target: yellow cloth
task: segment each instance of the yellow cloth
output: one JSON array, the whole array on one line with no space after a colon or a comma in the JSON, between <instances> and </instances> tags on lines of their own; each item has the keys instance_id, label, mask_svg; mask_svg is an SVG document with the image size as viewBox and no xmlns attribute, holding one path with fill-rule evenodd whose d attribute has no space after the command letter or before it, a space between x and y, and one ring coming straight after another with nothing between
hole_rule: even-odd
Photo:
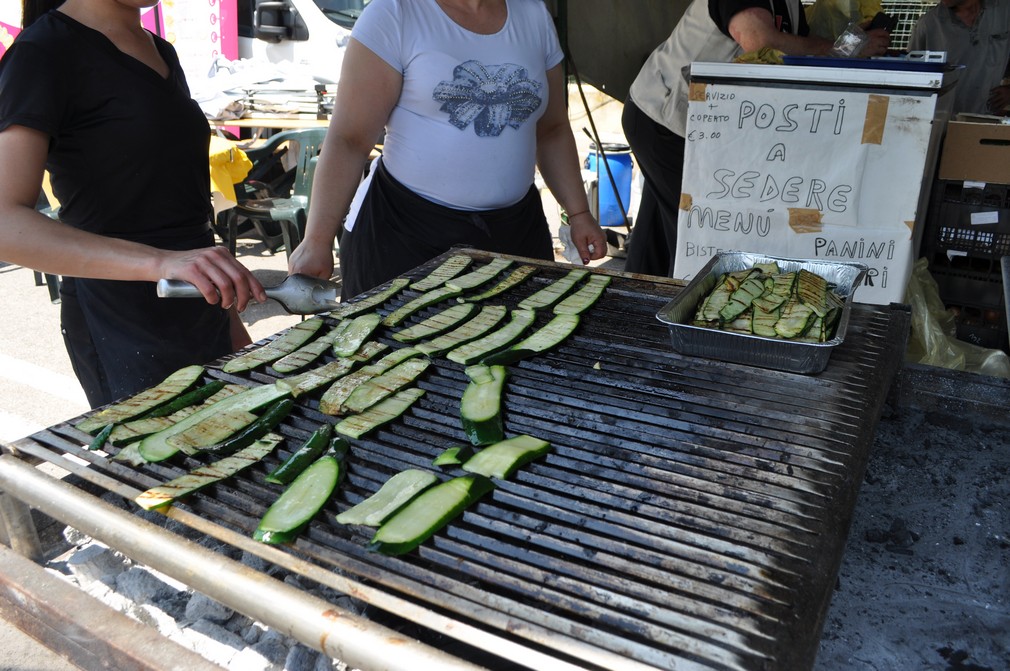
<instances>
[{"instance_id":1,"label":"yellow cloth","mask_svg":"<svg viewBox=\"0 0 1010 671\"><path fill-rule=\"evenodd\" d=\"M229 201L236 202L236 195L234 185L240 183L248 174L252 167L252 163L243 150L227 139L212 134L209 151L210 185L211 192L219 192Z\"/></svg>"}]
</instances>

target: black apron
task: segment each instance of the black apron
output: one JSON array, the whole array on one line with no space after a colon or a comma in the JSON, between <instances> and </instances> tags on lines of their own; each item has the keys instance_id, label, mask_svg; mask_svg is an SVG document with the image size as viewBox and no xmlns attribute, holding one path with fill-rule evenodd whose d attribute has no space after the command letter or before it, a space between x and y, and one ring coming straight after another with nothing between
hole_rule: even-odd
<instances>
[{"instance_id":1,"label":"black apron","mask_svg":"<svg viewBox=\"0 0 1010 671\"><path fill-rule=\"evenodd\" d=\"M158 298L154 282L105 280L64 277L61 284L61 326L65 344L74 370L93 408L126 397L157 384L174 371L186 365L203 364L232 352L229 313L217 305L211 305L201 298ZM172 245L161 239L159 246L169 249L185 249L211 246L214 240L207 223L194 227L195 239L183 236Z\"/></svg>"},{"instance_id":2,"label":"black apron","mask_svg":"<svg viewBox=\"0 0 1010 671\"><path fill-rule=\"evenodd\" d=\"M550 260L554 260L553 243L538 190L532 184L529 191L517 204L504 208L480 211L459 210L434 203L414 193L390 175L380 159L352 229L343 235L340 242L340 267L342 282L342 300L346 300L409 271L456 246L465 246L491 252Z\"/></svg>"}]
</instances>

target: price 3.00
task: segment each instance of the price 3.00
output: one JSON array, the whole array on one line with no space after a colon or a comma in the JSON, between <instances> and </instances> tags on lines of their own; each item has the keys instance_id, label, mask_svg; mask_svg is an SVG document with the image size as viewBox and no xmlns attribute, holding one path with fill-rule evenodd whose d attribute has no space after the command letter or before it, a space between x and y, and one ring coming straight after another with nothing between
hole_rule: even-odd
<instances>
[{"instance_id":1,"label":"price 3.00","mask_svg":"<svg viewBox=\"0 0 1010 671\"><path fill-rule=\"evenodd\" d=\"M713 131L709 132L693 130L688 133L687 140L690 142L706 140L713 140L721 138L721 131Z\"/></svg>"}]
</instances>

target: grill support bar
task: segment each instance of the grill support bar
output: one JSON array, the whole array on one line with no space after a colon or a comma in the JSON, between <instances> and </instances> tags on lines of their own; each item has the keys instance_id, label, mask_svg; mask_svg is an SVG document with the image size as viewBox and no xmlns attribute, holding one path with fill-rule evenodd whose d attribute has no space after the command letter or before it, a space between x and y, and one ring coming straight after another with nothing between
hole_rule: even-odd
<instances>
[{"instance_id":1,"label":"grill support bar","mask_svg":"<svg viewBox=\"0 0 1010 671\"><path fill-rule=\"evenodd\" d=\"M63 580L48 574L43 568L5 547L0 546L0 616L82 669L103 669L123 671L221 671L221 667L210 662L191 650L160 635L156 629L143 625L112 609Z\"/></svg>"},{"instance_id":2,"label":"grill support bar","mask_svg":"<svg viewBox=\"0 0 1010 671\"><path fill-rule=\"evenodd\" d=\"M314 649L359 668L408 671L419 668L475 670L479 667L439 651L293 588L163 530L152 524L121 511L95 497L81 493L10 455L2 455L0 459L0 489L28 505L113 547L141 563L153 567L233 609L258 620Z\"/></svg>"},{"instance_id":3,"label":"grill support bar","mask_svg":"<svg viewBox=\"0 0 1010 671\"><path fill-rule=\"evenodd\" d=\"M576 671L580 668L523 645L518 644L418 605L410 601L308 562L273 546L255 541L230 529L208 521L184 508L173 506L164 511L165 516L229 545L352 597L425 626L430 629L533 669L549 666L557 671ZM12 446L19 458L50 463L108 491L128 499L136 498L140 490L78 463L31 441L23 440ZM11 496L5 496L2 489L3 475L0 461L0 501L4 498L28 512L28 506ZM523 629L526 623L519 618L504 624L505 629L516 631ZM29 516L30 532L37 538L34 525ZM79 450L75 455L84 459L88 453ZM162 570L158 564L150 563L151 568ZM559 645L560 639L554 638L551 642Z\"/></svg>"}]
</instances>

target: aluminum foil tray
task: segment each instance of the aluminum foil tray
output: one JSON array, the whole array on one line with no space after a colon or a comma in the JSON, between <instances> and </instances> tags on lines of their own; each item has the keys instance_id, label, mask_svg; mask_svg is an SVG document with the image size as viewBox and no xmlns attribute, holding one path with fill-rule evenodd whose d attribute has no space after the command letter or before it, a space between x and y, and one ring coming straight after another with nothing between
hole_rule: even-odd
<instances>
[{"instance_id":1,"label":"aluminum foil tray","mask_svg":"<svg viewBox=\"0 0 1010 671\"><path fill-rule=\"evenodd\" d=\"M819 373L825 369L833 349L843 342L848 325L853 294L863 280L868 269L864 264L781 258L746 252L731 251L715 255L681 293L657 313L657 319L668 325L673 349L681 354L804 374ZM699 327L691 325L698 303L714 289L719 277L724 273L747 269L758 263L773 262L784 272L806 269L825 278L836 293L845 298L843 309L834 338L823 343L805 343Z\"/></svg>"}]
</instances>

